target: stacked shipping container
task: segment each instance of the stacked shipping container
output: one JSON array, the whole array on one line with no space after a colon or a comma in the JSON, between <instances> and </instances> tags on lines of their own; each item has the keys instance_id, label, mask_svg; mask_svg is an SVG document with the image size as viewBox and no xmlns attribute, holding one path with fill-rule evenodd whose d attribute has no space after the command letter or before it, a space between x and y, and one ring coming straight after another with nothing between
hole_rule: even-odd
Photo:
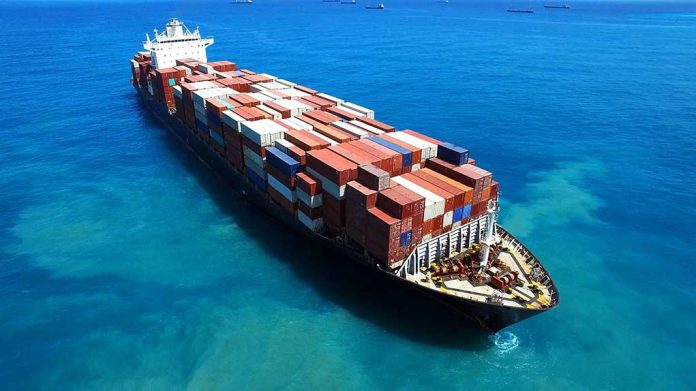
<instances>
[{"instance_id":1,"label":"stacked shipping container","mask_svg":"<svg viewBox=\"0 0 696 391\"><path fill-rule=\"evenodd\" d=\"M358 244L387 267L395 267L423 240L446 232L484 213L488 200L497 198L498 186L489 172L473 165L466 149L434 139L412 130L396 132L394 127L376 120L372 110L267 74L260 74L244 69L237 71L236 64L226 61L201 63L191 59L176 60L177 67L152 70L148 53L138 53L131 62L133 84L168 107L220 156L277 204L311 230L331 237L342 236Z\"/></svg>"}]
</instances>

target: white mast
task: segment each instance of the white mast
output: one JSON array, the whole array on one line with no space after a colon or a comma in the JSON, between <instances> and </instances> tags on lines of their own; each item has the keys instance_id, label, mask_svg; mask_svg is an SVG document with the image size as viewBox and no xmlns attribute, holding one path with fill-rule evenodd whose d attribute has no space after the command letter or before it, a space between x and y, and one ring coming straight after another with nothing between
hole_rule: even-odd
<instances>
[{"instance_id":1,"label":"white mast","mask_svg":"<svg viewBox=\"0 0 696 391\"><path fill-rule=\"evenodd\" d=\"M154 37L151 41L149 35L146 35L146 41L143 42L143 47L152 55L152 66L155 68L166 68L176 66L176 59L188 58L192 58L200 62L207 62L207 57L206 48L214 43L213 37L201 38L198 27L192 32L181 22L176 18L171 18L169 22L166 24L165 31L161 33L156 29L154 31Z\"/></svg>"},{"instance_id":2,"label":"white mast","mask_svg":"<svg viewBox=\"0 0 696 391\"><path fill-rule=\"evenodd\" d=\"M497 202L494 200L489 200L487 204L487 211L486 234L481 243L482 247L480 263L480 272L484 272L487 266L491 246L495 243L495 238L494 231L496 223L496 217L499 210Z\"/></svg>"}]
</instances>

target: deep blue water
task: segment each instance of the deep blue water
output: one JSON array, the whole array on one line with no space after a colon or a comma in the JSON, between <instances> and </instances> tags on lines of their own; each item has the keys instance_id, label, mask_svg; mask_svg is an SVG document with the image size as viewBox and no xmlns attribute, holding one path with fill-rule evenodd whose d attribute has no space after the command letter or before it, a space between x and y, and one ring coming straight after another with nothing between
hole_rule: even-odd
<instances>
[{"instance_id":1,"label":"deep blue water","mask_svg":"<svg viewBox=\"0 0 696 391\"><path fill-rule=\"evenodd\" d=\"M257 0L253 6L232 6L226 2L126 3L122 4L68 3L0 5L0 60L3 78L0 151L0 384L3 389L307 389L436 388L457 389L693 389L696 344L694 280L696 135L696 3L573 2L571 10L544 11L539 1L475 2L388 1L384 11L319 2ZM561 290L561 307L491 336L401 292L388 291L371 276L340 263L240 203L208 170L192 157L143 109L129 83L128 61L148 32L172 15L216 37L208 58L234 60L244 67L271 73L376 109L378 118L402 128L413 128L468 147L480 165L494 171L506 200L501 220L543 260ZM534 15L504 13L509 5L537 8Z\"/></svg>"}]
</instances>

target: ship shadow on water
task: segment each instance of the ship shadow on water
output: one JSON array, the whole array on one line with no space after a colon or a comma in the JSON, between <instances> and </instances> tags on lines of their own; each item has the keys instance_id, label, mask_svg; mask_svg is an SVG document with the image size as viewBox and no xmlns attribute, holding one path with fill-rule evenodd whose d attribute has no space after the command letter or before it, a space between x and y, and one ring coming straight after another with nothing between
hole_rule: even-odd
<instances>
[{"instance_id":1,"label":"ship shadow on water","mask_svg":"<svg viewBox=\"0 0 696 391\"><path fill-rule=\"evenodd\" d=\"M149 125L167 134L161 141L172 155L205 190L218 207L235 220L235 224L276 259L287 264L300 280L304 281L325 299L342 307L355 316L372 323L389 332L416 342L442 347L478 351L490 348L489 333L471 320L440 303L365 265L359 264L325 245L318 245L318 241L293 233L291 228L283 224L268 224L258 217L258 213L266 213L249 203L245 203L240 195L232 191L233 187L202 162L139 101L138 105L144 121ZM257 240L263 234L264 240Z\"/></svg>"}]
</instances>

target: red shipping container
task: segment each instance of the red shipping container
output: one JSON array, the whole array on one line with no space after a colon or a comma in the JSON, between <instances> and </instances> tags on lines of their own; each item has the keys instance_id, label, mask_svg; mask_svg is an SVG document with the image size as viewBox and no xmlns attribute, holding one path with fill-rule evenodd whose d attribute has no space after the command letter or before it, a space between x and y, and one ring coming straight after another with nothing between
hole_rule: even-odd
<instances>
[{"instance_id":1,"label":"red shipping container","mask_svg":"<svg viewBox=\"0 0 696 391\"><path fill-rule=\"evenodd\" d=\"M455 195L452 193L432 183L412 174L413 173L409 173L402 176L402 177L423 188L445 199L445 212L453 211L455 207Z\"/></svg>"},{"instance_id":2,"label":"red shipping container","mask_svg":"<svg viewBox=\"0 0 696 391\"><path fill-rule=\"evenodd\" d=\"M269 102L264 102L263 105L268 107L280 113L283 119L284 118L290 118L291 114L290 109L288 109L272 101L267 101Z\"/></svg>"},{"instance_id":3,"label":"red shipping container","mask_svg":"<svg viewBox=\"0 0 696 391\"><path fill-rule=\"evenodd\" d=\"M386 189L382 191L380 191L377 200L377 206L385 212L397 219L403 219L413 215L413 209L414 201L394 188L400 186L394 186L396 187Z\"/></svg>"},{"instance_id":4,"label":"red shipping container","mask_svg":"<svg viewBox=\"0 0 696 391\"><path fill-rule=\"evenodd\" d=\"M306 152L299 147L295 146L291 146L293 147L288 148L287 155L299 162L301 167L304 168L306 165Z\"/></svg>"},{"instance_id":5,"label":"red shipping container","mask_svg":"<svg viewBox=\"0 0 696 391\"><path fill-rule=\"evenodd\" d=\"M297 207L296 203L291 202L285 198L285 197L272 187L268 186L266 189L269 194L274 201L290 213L294 213L296 211Z\"/></svg>"},{"instance_id":6,"label":"red shipping container","mask_svg":"<svg viewBox=\"0 0 696 391\"><path fill-rule=\"evenodd\" d=\"M246 69L240 69L240 73L241 72L247 75L255 75L256 73L250 70Z\"/></svg>"},{"instance_id":7,"label":"red shipping container","mask_svg":"<svg viewBox=\"0 0 696 391\"><path fill-rule=\"evenodd\" d=\"M369 209L375 207L377 203L378 193L377 191L368 188L364 186L356 181L350 181L346 186L345 196L347 200L351 200L357 205L364 209Z\"/></svg>"},{"instance_id":8,"label":"red shipping container","mask_svg":"<svg viewBox=\"0 0 696 391\"><path fill-rule=\"evenodd\" d=\"M235 94L237 95L232 95L228 98L239 105L246 107L252 107L256 106L260 104L260 101L253 97L246 94Z\"/></svg>"},{"instance_id":9,"label":"red shipping container","mask_svg":"<svg viewBox=\"0 0 696 391\"><path fill-rule=\"evenodd\" d=\"M394 154L390 154L372 147L364 143L361 143L359 139L358 141L347 143L353 147L360 149L380 159L379 164L376 164L377 167L391 174L393 168L392 163Z\"/></svg>"},{"instance_id":10,"label":"red shipping container","mask_svg":"<svg viewBox=\"0 0 696 391\"><path fill-rule=\"evenodd\" d=\"M476 193L482 191L484 187L490 185L492 179L492 175L490 172L473 165L466 164L464 165L455 167L450 170L449 175L445 174L461 183L474 188Z\"/></svg>"},{"instance_id":11,"label":"red shipping container","mask_svg":"<svg viewBox=\"0 0 696 391\"><path fill-rule=\"evenodd\" d=\"M328 126L331 122L339 121L341 119L329 113L322 111L316 110L314 111L308 111L303 114L303 116L307 117L313 120L321 123ZM315 102L306 98L311 102ZM320 99L322 98L317 98Z\"/></svg>"},{"instance_id":12,"label":"red shipping container","mask_svg":"<svg viewBox=\"0 0 696 391\"><path fill-rule=\"evenodd\" d=\"M311 219L314 220L318 219L323 217L323 209L322 207L312 208L300 201L298 204L299 210L301 211Z\"/></svg>"},{"instance_id":13,"label":"red shipping container","mask_svg":"<svg viewBox=\"0 0 696 391\"><path fill-rule=\"evenodd\" d=\"M346 111L340 108L336 107L329 107L325 108L325 111L333 115L341 118L345 120L353 120L360 116L359 115L353 114Z\"/></svg>"},{"instance_id":14,"label":"red shipping container","mask_svg":"<svg viewBox=\"0 0 696 391\"><path fill-rule=\"evenodd\" d=\"M252 140L242 134L241 137L242 144L258 155L265 159L266 156L266 148L258 145Z\"/></svg>"},{"instance_id":15,"label":"red shipping container","mask_svg":"<svg viewBox=\"0 0 696 391\"><path fill-rule=\"evenodd\" d=\"M374 136L406 149L410 151L412 156L411 159L412 165L421 163L422 155L422 150L410 144L404 142L387 134L383 135ZM405 172L410 172L410 168L409 170ZM401 171L404 172L404 170Z\"/></svg>"},{"instance_id":16,"label":"red shipping container","mask_svg":"<svg viewBox=\"0 0 696 391\"><path fill-rule=\"evenodd\" d=\"M251 75L247 74L247 75L241 77L255 84L258 83L263 83L272 82L273 80L272 78L259 74L255 74Z\"/></svg>"},{"instance_id":17,"label":"red shipping container","mask_svg":"<svg viewBox=\"0 0 696 391\"><path fill-rule=\"evenodd\" d=\"M313 196L321 193L322 189L320 181L313 178L307 173L303 172L299 172L296 177L297 181L297 187L302 190L309 195Z\"/></svg>"},{"instance_id":18,"label":"red shipping container","mask_svg":"<svg viewBox=\"0 0 696 391\"><path fill-rule=\"evenodd\" d=\"M436 139L429 137L410 129L406 129L401 131L405 133L413 136L427 142L438 145L442 144L444 143Z\"/></svg>"},{"instance_id":19,"label":"red shipping container","mask_svg":"<svg viewBox=\"0 0 696 391\"><path fill-rule=\"evenodd\" d=\"M386 132L393 132L395 131L395 127L367 117L366 116L362 116L357 118L356 119L364 123Z\"/></svg>"},{"instance_id":20,"label":"red shipping container","mask_svg":"<svg viewBox=\"0 0 696 391\"><path fill-rule=\"evenodd\" d=\"M296 177L288 177L277 168L267 163L266 168L267 173L272 176L276 179L282 184L286 187L294 191L296 187Z\"/></svg>"},{"instance_id":21,"label":"red shipping container","mask_svg":"<svg viewBox=\"0 0 696 391\"><path fill-rule=\"evenodd\" d=\"M327 149L307 151L307 167L312 169L337 185L341 186L352 180L356 179L357 175L357 165L354 163Z\"/></svg>"},{"instance_id":22,"label":"red shipping container","mask_svg":"<svg viewBox=\"0 0 696 391\"><path fill-rule=\"evenodd\" d=\"M392 176L400 175L403 167L403 155L397 152L372 141L368 139L362 139L355 142L357 144L364 145L370 148L375 149L391 157L391 170L388 170Z\"/></svg>"},{"instance_id":23,"label":"red shipping container","mask_svg":"<svg viewBox=\"0 0 696 391\"><path fill-rule=\"evenodd\" d=\"M329 147L329 143L322 139L314 135L304 131L294 131L290 130L285 133L285 138L296 146L305 151L317 150Z\"/></svg>"},{"instance_id":24,"label":"red shipping container","mask_svg":"<svg viewBox=\"0 0 696 391\"><path fill-rule=\"evenodd\" d=\"M246 93L250 92L250 87L252 82L240 77L233 78L228 78L218 79L217 82L224 86L231 88L238 92Z\"/></svg>"},{"instance_id":25,"label":"red shipping container","mask_svg":"<svg viewBox=\"0 0 696 391\"><path fill-rule=\"evenodd\" d=\"M470 204L473 200L474 189L440 173L439 173L428 168L424 168L413 173L417 175L429 176L436 179L447 183L459 189L464 192L464 197L462 205Z\"/></svg>"},{"instance_id":26,"label":"red shipping container","mask_svg":"<svg viewBox=\"0 0 696 391\"><path fill-rule=\"evenodd\" d=\"M218 100L219 99L213 98L208 98L210 99L206 99L206 111L212 113L219 119L221 118L223 110L224 111L229 110L229 108Z\"/></svg>"},{"instance_id":27,"label":"red shipping container","mask_svg":"<svg viewBox=\"0 0 696 391\"><path fill-rule=\"evenodd\" d=\"M304 115L300 114L294 118L296 118L312 126L314 131L323 135L339 143L345 143L353 139L353 136L338 129L333 127L327 126Z\"/></svg>"},{"instance_id":28,"label":"red shipping container","mask_svg":"<svg viewBox=\"0 0 696 391\"><path fill-rule=\"evenodd\" d=\"M455 165L438 158L431 158L426 161L425 167L426 167L434 171L451 178L449 173L452 169L456 167Z\"/></svg>"},{"instance_id":29,"label":"red shipping container","mask_svg":"<svg viewBox=\"0 0 696 391\"><path fill-rule=\"evenodd\" d=\"M322 97L312 95L304 98L302 98L317 105L323 110L336 105L335 104L335 103L331 101L321 98ZM327 113L324 113L330 115L333 117L337 118L336 120L338 120L338 118L332 115ZM329 121L332 122L334 121Z\"/></svg>"},{"instance_id":30,"label":"red shipping container","mask_svg":"<svg viewBox=\"0 0 696 391\"><path fill-rule=\"evenodd\" d=\"M293 88L300 91L304 92L311 95L315 95L318 93L317 91L307 87L305 87L301 85L295 85Z\"/></svg>"},{"instance_id":31,"label":"red shipping container","mask_svg":"<svg viewBox=\"0 0 696 391\"><path fill-rule=\"evenodd\" d=\"M322 193L323 213L324 223L339 229L342 229L345 225L345 200L338 200L325 191Z\"/></svg>"},{"instance_id":32,"label":"red shipping container","mask_svg":"<svg viewBox=\"0 0 696 391\"><path fill-rule=\"evenodd\" d=\"M304 104L308 106L314 110L316 109L320 109L320 106L314 103L302 98L299 98L298 101L299 102Z\"/></svg>"},{"instance_id":33,"label":"red shipping container","mask_svg":"<svg viewBox=\"0 0 696 391\"><path fill-rule=\"evenodd\" d=\"M354 153L343 147L343 145L349 145L347 144L340 144L342 145L337 145L329 147L328 149L345 158L353 162L359 166L368 164L372 164L374 159L364 154Z\"/></svg>"}]
</instances>

